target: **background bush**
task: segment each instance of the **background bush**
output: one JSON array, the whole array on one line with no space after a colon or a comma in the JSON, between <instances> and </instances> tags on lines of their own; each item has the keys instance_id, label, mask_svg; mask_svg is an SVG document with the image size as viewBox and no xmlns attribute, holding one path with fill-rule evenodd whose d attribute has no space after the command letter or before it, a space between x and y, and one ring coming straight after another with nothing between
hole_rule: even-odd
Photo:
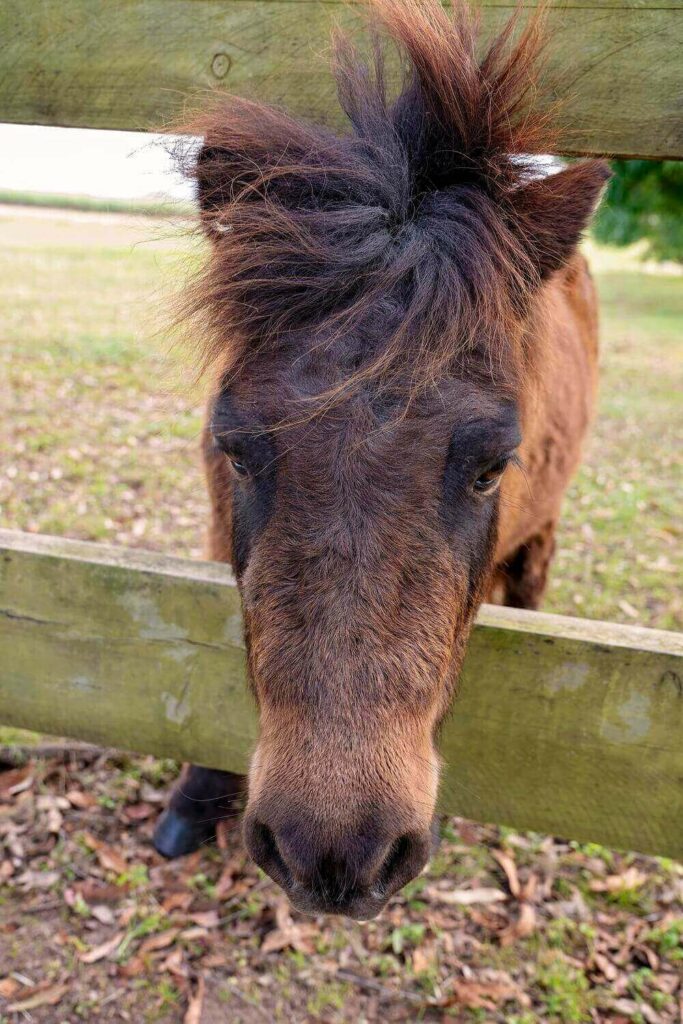
<instances>
[{"instance_id":1,"label":"background bush","mask_svg":"<svg viewBox=\"0 0 683 1024\"><path fill-rule=\"evenodd\" d=\"M683 162L672 161L625 160L612 162L614 175L609 184L607 193L594 227L595 237L600 241L620 245L627 245L642 239L648 241L648 254L656 258L683 262Z\"/></svg>"}]
</instances>

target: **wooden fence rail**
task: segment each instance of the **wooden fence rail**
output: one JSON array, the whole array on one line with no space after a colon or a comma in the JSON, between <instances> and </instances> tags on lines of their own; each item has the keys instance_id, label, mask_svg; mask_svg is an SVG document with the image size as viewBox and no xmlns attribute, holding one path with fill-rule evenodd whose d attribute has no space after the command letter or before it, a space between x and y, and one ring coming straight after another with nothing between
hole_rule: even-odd
<instances>
[{"instance_id":1,"label":"wooden fence rail","mask_svg":"<svg viewBox=\"0 0 683 1024\"><path fill-rule=\"evenodd\" d=\"M4 0L0 8L0 121L54 125L148 130L180 115L188 101L209 90L221 89L287 105L297 112L335 122L340 117L325 57L332 23L357 21L353 11L336 0L130 0L102 5L101 0ZM683 0L549 0L550 65L539 102L563 100L562 119L568 131L564 152L683 159L683 106L681 66L683 47ZM480 0L486 32L494 29L514 6L513 0Z\"/></svg>"},{"instance_id":2,"label":"wooden fence rail","mask_svg":"<svg viewBox=\"0 0 683 1024\"><path fill-rule=\"evenodd\" d=\"M478 819L671 856L683 856L683 637L670 633L548 615L484 607L473 635L458 697L443 732L440 747L446 763L441 802L445 810ZM227 566L0 530L0 723L243 771L256 734L256 713L246 684L239 597Z\"/></svg>"}]
</instances>

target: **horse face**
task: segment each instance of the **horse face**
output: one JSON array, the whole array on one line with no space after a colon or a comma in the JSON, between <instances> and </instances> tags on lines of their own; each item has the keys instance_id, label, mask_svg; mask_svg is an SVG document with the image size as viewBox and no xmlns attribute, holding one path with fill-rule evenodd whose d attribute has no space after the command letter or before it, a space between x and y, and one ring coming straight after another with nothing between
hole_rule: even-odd
<instances>
[{"instance_id":1,"label":"horse face","mask_svg":"<svg viewBox=\"0 0 683 1024\"><path fill-rule=\"evenodd\" d=\"M298 909L374 916L392 894L422 869L430 853L439 768L433 735L449 704L472 621L490 565L496 536L498 482L519 441L514 405L456 380L403 415L388 414L371 395L359 393L325 413L297 418L307 384L270 365L265 375L250 370L215 401L209 440L209 462L218 515L231 523L232 559L242 597L250 676L260 711L260 738L251 766L244 838L254 859L284 888Z\"/></svg>"}]
</instances>

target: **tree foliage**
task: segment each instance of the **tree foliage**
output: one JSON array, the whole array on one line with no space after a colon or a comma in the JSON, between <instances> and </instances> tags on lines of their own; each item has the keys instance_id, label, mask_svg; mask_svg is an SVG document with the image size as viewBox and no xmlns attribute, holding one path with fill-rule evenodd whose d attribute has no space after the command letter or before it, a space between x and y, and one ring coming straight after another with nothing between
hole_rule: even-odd
<instances>
[{"instance_id":1,"label":"tree foliage","mask_svg":"<svg viewBox=\"0 0 683 1024\"><path fill-rule=\"evenodd\" d=\"M595 235L598 240L619 245L627 245L644 238L648 243L648 254L656 258L683 262L683 162L671 161L626 160L613 162L613 175L595 225Z\"/></svg>"}]
</instances>

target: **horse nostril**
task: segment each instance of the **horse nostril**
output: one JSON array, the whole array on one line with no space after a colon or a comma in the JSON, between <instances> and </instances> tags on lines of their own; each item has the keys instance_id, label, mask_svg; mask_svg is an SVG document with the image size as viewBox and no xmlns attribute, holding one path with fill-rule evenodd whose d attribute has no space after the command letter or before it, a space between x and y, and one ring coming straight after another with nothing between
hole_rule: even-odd
<instances>
[{"instance_id":1,"label":"horse nostril","mask_svg":"<svg viewBox=\"0 0 683 1024\"><path fill-rule=\"evenodd\" d=\"M260 867L283 887L288 887L292 883L291 873L280 851L274 834L270 827L259 821L253 821L249 827L248 844L252 857Z\"/></svg>"},{"instance_id":2,"label":"horse nostril","mask_svg":"<svg viewBox=\"0 0 683 1024\"><path fill-rule=\"evenodd\" d=\"M374 887L377 895L389 896L415 876L422 868L426 860L425 851L425 845L421 838L405 833L393 842L379 871Z\"/></svg>"}]
</instances>

